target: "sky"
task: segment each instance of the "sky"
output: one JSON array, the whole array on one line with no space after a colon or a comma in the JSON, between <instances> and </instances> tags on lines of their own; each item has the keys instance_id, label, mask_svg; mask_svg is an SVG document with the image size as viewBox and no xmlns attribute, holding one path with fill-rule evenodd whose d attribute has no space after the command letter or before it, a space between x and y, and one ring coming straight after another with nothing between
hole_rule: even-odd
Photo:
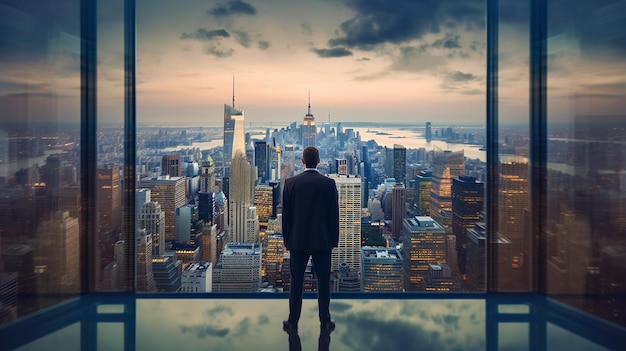
<instances>
[{"instance_id":1,"label":"sky","mask_svg":"<svg viewBox=\"0 0 626 351\"><path fill-rule=\"evenodd\" d=\"M137 0L136 66L137 70L137 121L140 125L217 126L222 124L223 104L232 104L234 80L235 106L244 111L247 124L279 125L303 120L310 95L311 111L319 123L346 121L443 124L447 123L484 124L486 103L485 0L208 0ZM2 119L78 120L80 97L80 36L78 0L61 0L52 7L33 0L0 0L0 111ZM548 35L548 110L550 120L572 121L579 114L623 115L626 90L626 2L619 0L550 0ZM529 115L529 11L526 2L501 0L499 16L499 121L527 123ZM98 119L104 123L123 122L124 80L123 0L98 1Z\"/></svg>"}]
</instances>

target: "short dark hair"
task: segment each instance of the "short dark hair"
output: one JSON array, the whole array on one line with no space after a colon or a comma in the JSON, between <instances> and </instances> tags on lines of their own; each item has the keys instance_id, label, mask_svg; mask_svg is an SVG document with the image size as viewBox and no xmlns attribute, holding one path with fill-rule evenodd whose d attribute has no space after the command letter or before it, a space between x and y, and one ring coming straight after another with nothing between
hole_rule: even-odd
<instances>
[{"instance_id":1,"label":"short dark hair","mask_svg":"<svg viewBox=\"0 0 626 351\"><path fill-rule=\"evenodd\" d=\"M302 157L304 161L307 168L316 168L319 160L319 152L317 148L311 146L307 147L303 150L303 155Z\"/></svg>"}]
</instances>

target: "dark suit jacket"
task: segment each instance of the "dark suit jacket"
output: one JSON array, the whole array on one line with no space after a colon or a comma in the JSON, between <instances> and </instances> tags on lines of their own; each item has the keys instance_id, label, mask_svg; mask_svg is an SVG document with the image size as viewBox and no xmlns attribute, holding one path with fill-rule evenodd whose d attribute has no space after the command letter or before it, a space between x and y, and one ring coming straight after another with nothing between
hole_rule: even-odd
<instances>
[{"instance_id":1,"label":"dark suit jacket","mask_svg":"<svg viewBox=\"0 0 626 351\"><path fill-rule=\"evenodd\" d=\"M339 211L338 196L335 181L313 170L309 170L285 180L283 192L283 201L282 228L285 247L290 250L329 251L338 246L339 234Z\"/></svg>"}]
</instances>

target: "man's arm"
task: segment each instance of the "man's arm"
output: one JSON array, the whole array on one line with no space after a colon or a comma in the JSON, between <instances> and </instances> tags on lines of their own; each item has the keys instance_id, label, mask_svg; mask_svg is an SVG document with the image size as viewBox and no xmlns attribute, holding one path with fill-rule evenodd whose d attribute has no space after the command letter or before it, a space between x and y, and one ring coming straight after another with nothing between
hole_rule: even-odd
<instances>
[{"instance_id":1,"label":"man's arm","mask_svg":"<svg viewBox=\"0 0 626 351\"><path fill-rule=\"evenodd\" d=\"M331 184L332 186L332 196L333 198L328 206L329 210L329 216L328 220L329 226L329 232L331 236L333 247L337 247L339 242L339 202L338 193L334 179Z\"/></svg>"},{"instance_id":2,"label":"man's arm","mask_svg":"<svg viewBox=\"0 0 626 351\"><path fill-rule=\"evenodd\" d=\"M291 225L293 220L292 213L292 205L289 200L289 191L288 180L285 180L283 189L282 200L282 229L283 241L286 248L289 242Z\"/></svg>"}]
</instances>

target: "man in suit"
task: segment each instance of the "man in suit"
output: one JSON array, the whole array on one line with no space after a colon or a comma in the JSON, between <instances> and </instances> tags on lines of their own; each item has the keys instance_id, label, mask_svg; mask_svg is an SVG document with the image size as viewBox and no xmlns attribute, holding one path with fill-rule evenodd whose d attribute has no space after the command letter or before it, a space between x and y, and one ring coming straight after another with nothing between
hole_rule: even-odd
<instances>
[{"instance_id":1,"label":"man in suit","mask_svg":"<svg viewBox=\"0 0 626 351\"><path fill-rule=\"evenodd\" d=\"M283 322L283 330L288 331L296 331L302 308L302 297L305 269L311 256L318 284L318 302L320 326L322 331L335 329L335 323L331 320L329 308L330 300L330 286L331 252L333 248L338 246L339 236L339 213L338 194L334 180L320 174L316 168L320 161L318 149L308 146L303 152L302 162L306 168L301 174L285 180L283 192L283 205L282 222L283 238L285 246L290 252L290 262L291 284L289 299L289 319Z\"/></svg>"}]
</instances>

